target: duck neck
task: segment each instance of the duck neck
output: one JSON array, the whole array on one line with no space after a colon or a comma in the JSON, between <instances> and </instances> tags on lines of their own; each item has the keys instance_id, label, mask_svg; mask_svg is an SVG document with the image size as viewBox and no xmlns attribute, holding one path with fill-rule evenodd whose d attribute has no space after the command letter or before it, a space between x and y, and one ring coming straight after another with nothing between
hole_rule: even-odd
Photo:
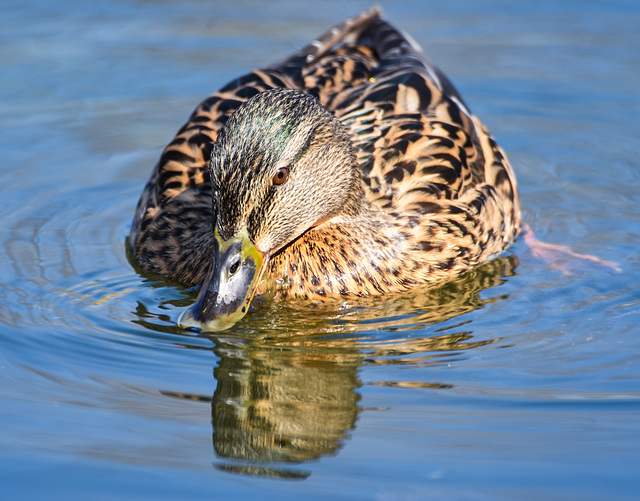
<instances>
[{"instance_id":1,"label":"duck neck","mask_svg":"<svg viewBox=\"0 0 640 501\"><path fill-rule=\"evenodd\" d=\"M410 277L412 266L408 241L409 235L394 216L370 204L363 196L359 198L352 198L339 215L307 232L272 258L270 278L272 290L283 296L303 297L348 296L367 296L395 290L403 290L415 283Z\"/></svg>"}]
</instances>

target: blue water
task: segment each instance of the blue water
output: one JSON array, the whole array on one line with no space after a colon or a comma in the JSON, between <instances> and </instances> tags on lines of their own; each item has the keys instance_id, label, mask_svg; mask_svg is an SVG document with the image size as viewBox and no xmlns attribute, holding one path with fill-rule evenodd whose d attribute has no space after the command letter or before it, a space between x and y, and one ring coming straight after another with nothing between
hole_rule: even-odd
<instances>
[{"instance_id":1,"label":"blue water","mask_svg":"<svg viewBox=\"0 0 640 501\"><path fill-rule=\"evenodd\" d=\"M194 298L192 291L138 274L127 260L124 243L139 194L162 149L201 99L239 74L285 56L333 24L369 6L367 1L114 1L106 2L7 0L0 7L0 485L0 499L533 499L637 499L640 486L640 137L637 120L640 110L640 4L634 1L448 2L382 2L388 19L412 35L449 76L508 153L518 176L525 220L541 240L616 263L617 269L561 253L538 257L522 239L504 256L444 287L337 311L262 304L233 329L218 336L199 336L175 327L179 314Z\"/></svg>"}]
</instances>

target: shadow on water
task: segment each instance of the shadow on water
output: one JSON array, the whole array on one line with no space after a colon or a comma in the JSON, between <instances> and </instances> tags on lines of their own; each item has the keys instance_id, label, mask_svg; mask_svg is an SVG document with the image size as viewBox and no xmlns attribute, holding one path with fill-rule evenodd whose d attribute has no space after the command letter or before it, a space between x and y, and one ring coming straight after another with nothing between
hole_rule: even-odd
<instances>
[{"instance_id":1,"label":"shadow on water","mask_svg":"<svg viewBox=\"0 0 640 501\"><path fill-rule=\"evenodd\" d=\"M231 473L304 480L311 472L281 465L297 465L337 453L355 428L359 412L359 369L365 365L437 363L470 349L494 343L497 339L474 340L471 330L459 331L469 321L431 330L429 336L420 335L420 328L442 322L483 307L485 303L497 301L501 296L485 299L479 297L482 291L503 283L503 277L515 275L517 257L509 255L492 261L440 287L412 292L401 296L362 302L357 305L344 305L338 313L327 305L315 305L311 311L292 305L263 304L235 329L207 337L213 342L213 350L219 361L213 371L216 387L212 397L188 395L165 392L166 396L210 401L213 449L220 462L215 468ZM419 382L420 388L447 389L453 386L445 383ZM139 323L149 325L149 313L145 312ZM387 383L389 385L414 387L416 383ZM387 339L372 334L382 330L386 331Z\"/></svg>"}]
</instances>

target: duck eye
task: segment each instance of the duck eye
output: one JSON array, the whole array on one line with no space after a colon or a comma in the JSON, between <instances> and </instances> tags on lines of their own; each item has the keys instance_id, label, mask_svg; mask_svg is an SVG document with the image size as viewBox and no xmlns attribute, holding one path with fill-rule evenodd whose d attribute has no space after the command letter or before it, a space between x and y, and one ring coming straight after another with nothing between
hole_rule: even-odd
<instances>
[{"instance_id":1,"label":"duck eye","mask_svg":"<svg viewBox=\"0 0 640 501\"><path fill-rule=\"evenodd\" d=\"M272 179L272 183L275 185L280 185L284 184L287 180L289 175L289 169L286 167L282 167L277 170Z\"/></svg>"}]
</instances>

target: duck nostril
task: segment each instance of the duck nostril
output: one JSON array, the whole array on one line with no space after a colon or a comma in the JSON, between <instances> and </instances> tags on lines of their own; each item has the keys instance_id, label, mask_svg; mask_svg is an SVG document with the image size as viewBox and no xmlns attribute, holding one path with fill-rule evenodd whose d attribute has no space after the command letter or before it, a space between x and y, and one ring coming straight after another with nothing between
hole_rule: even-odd
<instances>
[{"instance_id":1,"label":"duck nostril","mask_svg":"<svg viewBox=\"0 0 640 501\"><path fill-rule=\"evenodd\" d=\"M229 267L229 275L232 276L237 272L239 268L240 262L241 261L237 260Z\"/></svg>"}]
</instances>

